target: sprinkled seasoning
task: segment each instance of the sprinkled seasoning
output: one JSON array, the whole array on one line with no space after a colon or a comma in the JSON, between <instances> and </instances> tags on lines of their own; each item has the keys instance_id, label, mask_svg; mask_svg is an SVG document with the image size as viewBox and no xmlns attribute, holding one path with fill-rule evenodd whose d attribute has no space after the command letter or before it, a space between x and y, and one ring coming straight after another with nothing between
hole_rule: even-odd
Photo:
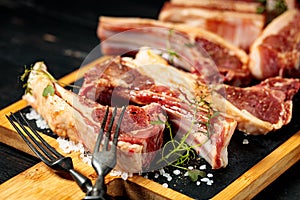
<instances>
[{"instance_id":1,"label":"sprinkled seasoning","mask_svg":"<svg viewBox=\"0 0 300 200\"><path fill-rule=\"evenodd\" d=\"M247 139L243 139L243 142L241 143L245 144L249 144L249 140Z\"/></svg>"},{"instance_id":2,"label":"sprinkled seasoning","mask_svg":"<svg viewBox=\"0 0 300 200\"><path fill-rule=\"evenodd\" d=\"M180 174L180 170L177 169L173 171L173 174L178 175Z\"/></svg>"},{"instance_id":3,"label":"sprinkled seasoning","mask_svg":"<svg viewBox=\"0 0 300 200\"><path fill-rule=\"evenodd\" d=\"M201 170L205 170L206 169L206 165L202 165L198 168Z\"/></svg>"}]
</instances>

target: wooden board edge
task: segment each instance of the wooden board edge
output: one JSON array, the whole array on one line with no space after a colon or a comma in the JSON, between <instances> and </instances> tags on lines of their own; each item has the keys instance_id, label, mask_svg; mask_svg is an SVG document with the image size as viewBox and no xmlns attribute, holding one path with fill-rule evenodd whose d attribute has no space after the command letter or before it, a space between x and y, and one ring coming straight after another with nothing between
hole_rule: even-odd
<instances>
[{"instance_id":1,"label":"wooden board edge","mask_svg":"<svg viewBox=\"0 0 300 200\"><path fill-rule=\"evenodd\" d=\"M289 139L274 150L268 155L242 175L232 183L212 198L212 200L234 199L251 199L271 183L293 165L300 160L300 131L299 131L291 137Z\"/></svg>"}]
</instances>

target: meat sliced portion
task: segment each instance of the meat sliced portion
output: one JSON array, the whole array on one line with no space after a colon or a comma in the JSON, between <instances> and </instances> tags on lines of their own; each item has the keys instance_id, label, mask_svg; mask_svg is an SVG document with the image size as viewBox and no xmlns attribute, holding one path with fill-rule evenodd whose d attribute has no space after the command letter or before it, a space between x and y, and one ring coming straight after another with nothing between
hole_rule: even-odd
<instances>
[{"instance_id":1,"label":"meat sliced portion","mask_svg":"<svg viewBox=\"0 0 300 200\"><path fill-rule=\"evenodd\" d=\"M244 51L229 43L217 35L200 28L191 27L191 26L168 23L150 19L132 18L100 17L98 29L98 35L102 42L101 43L102 52L107 55L123 55L130 52L138 51L140 47L147 46L161 51L168 56L170 62L174 65L182 68L193 73L197 74L208 83L211 82L224 82L233 85L247 85L251 79L250 72L248 68L248 56Z\"/></svg>"},{"instance_id":2,"label":"meat sliced portion","mask_svg":"<svg viewBox=\"0 0 300 200\"><path fill-rule=\"evenodd\" d=\"M93 150L97 135L99 131L106 107L82 96L77 95L63 88L59 85L49 78L49 74L46 70L46 66L42 63L36 63L28 79L28 85L31 89L31 93L27 93L23 97L47 122L52 130L59 136L65 137L77 142L83 143L86 148L91 151ZM162 122L166 121L166 117L164 111L160 105L155 103L153 103L140 107L129 105L126 109L120 129L120 133L118 145L118 150L117 169L127 172L141 172L144 168L148 166L162 146L163 142L163 132L165 125L164 123L154 125L150 122L161 120ZM44 90L47 86L55 88L55 94L43 95ZM122 110L118 109L116 120ZM111 117L111 108L109 117Z\"/></svg>"},{"instance_id":3,"label":"meat sliced portion","mask_svg":"<svg viewBox=\"0 0 300 200\"><path fill-rule=\"evenodd\" d=\"M279 76L284 77L300 77L300 22L299 24L300 16L300 11L295 9L290 9L282 14L278 17L273 20L264 30L261 36L255 40L253 44L250 49L250 58L249 67L254 77L261 80L265 79L269 77Z\"/></svg>"},{"instance_id":4,"label":"meat sliced portion","mask_svg":"<svg viewBox=\"0 0 300 200\"><path fill-rule=\"evenodd\" d=\"M250 46L261 33L265 25L265 16L261 14L257 14L256 12L243 12L237 11L238 7L237 3L243 5L247 2L229 1L224 1L220 0L218 8L215 1L211 2L212 6L208 1L196 1L200 3L193 3L189 1L175 1L165 3L159 15L159 20L166 22L181 23L196 27L199 27L212 32L220 36L229 42L246 51L248 51Z\"/></svg>"},{"instance_id":5,"label":"meat sliced portion","mask_svg":"<svg viewBox=\"0 0 300 200\"><path fill-rule=\"evenodd\" d=\"M85 75L84 81L79 94L98 102L103 103L117 104L118 101L129 101L133 104L137 104L141 106L154 102L160 104L166 111L176 135L180 140L183 136L187 136L186 142L194 148L198 154L208 161L214 169L224 167L228 164L227 147L236 126L236 121L221 115L214 115L212 110L205 103L205 98L209 95L207 86L197 82L197 76L179 70L171 66L167 66L165 61L148 51L142 51L137 54L137 58L134 60L127 58L116 57L109 61L95 67ZM107 103L106 99L113 100ZM196 99L200 100L197 103Z\"/></svg>"},{"instance_id":6,"label":"meat sliced portion","mask_svg":"<svg viewBox=\"0 0 300 200\"><path fill-rule=\"evenodd\" d=\"M292 109L293 105L292 100L293 96L297 93L300 87L300 83L299 79L292 79L277 77L267 79L259 84L248 88L240 88L226 85L223 89L225 88L225 94L223 91L223 96L228 100L220 106L217 102L215 105L219 110L227 113L238 121L238 129L250 134L256 135L259 134L265 134L271 131L280 129L284 125L288 124L292 117ZM215 100L218 102L220 94L215 94Z\"/></svg>"}]
</instances>

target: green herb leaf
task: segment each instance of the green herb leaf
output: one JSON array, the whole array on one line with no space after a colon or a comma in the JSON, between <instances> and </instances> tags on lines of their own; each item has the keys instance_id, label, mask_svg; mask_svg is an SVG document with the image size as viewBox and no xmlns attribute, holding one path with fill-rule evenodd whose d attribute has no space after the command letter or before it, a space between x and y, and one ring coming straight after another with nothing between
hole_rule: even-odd
<instances>
[{"instance_id":1,"label":"green herb leaf","mask_svg":"<svg viewBox=\"0 0 300 200\"><path fill-rule=\"evenodd\" d=\"M163 121L162 121L159 117L157 121L151 121L150 124L155 125L159 125L167 123Z\"/></svg>"},{"instance_id":2,"label":"green herb leaf","mask_svg":"<svg viewBox=\"0 0 300 200\"><path fill-rule=\"evenodd\" d=\"M53 86L52 85L48 85L45 89L44 87L43 94L43 96L46 97L49 95L53 96L55 91Z\"/></svg>"},{"instance_id":3,"label":"green herb leaf","mask_svg":"<svg viewBox=\"0 0 300 200\"><path fill-rule=\"evenodd\" d=\"M265 7L264 6L261 6L257 7L257 11L256 9L257 14L261 14L264 13L265 9Z\"/></svg>"},{"instance_id":4,"label":"green herb leaf","mask_svg":"<svg viewBox=\"0 0 300 200\"><path fill-rule=\"evenodd\" d=\"M185 43L185 46L189 48L195 47L196 45L197 44L193 43L189 42L191 43Z\"/></svg>"},{"instance_id":5,"label":"green herb leaf","mask_svg":"<svg viewBox=\"0 0 300 200\"><path fill-rule=\"evenodd\" d=\"M201 177L205 177L206 175L207 174L203 171L196 169L192 169L194 170L189 170L188 173L188 175L193 182L197 181L199 176Z\"/></svg>"},{"instance_id":6,"label":"green herb leaf","mask_svg":"<svg viewBox=\"0 0 300 200\"><path fill-rule=\"evenodd\" d=\"M25 69L24 72L21 76L20 79L21 81L25 81L25 80L28 76L32 69L27 69L25 65Z\"/></svg>"}]
</instances>

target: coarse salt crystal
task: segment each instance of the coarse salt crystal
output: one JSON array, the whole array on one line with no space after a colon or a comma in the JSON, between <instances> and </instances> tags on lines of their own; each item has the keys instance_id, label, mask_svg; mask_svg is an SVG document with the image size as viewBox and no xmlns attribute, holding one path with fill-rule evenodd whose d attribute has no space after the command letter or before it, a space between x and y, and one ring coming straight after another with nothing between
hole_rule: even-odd
<instances>
[{"instance_id":1,"label":"coarse salt crystal","mask_svg":"<svg viewBox=\"0 0 300 200\"><path fill-rule=\"evenodd\" d=\"M211 181L207 178L206 178L199 179L203 182L206 182Z\"/></svg>"},{"instance_id":2,"label":"coarse salt crystal","mask_svg":"<svg viewBox=\"0 0 300 200\"><path fill-rule=\"evenodd\" d=\"M201 170L205 170L206 169L206 165L202 165L198 168Z\"/></svg>"},{"instance_id":3,"label":"coarse salt crystal","mask_svg":"<svg viewBox=\"0 0 300 200\"><path fill-rule=\"evenodd\" d=\"M168 188L168 184L167 183L163 183L162 185L164 188Z\"/></svg>"},{"instance_id":4,"label":"coarse salt crystal","mask_svg":"<svg viewBox=\"0 0 300 200\"><path fill-rule=\"evenodd\" d=\"M249 140L247 139L243 139L243 142L241 143L245 144L249 144Z\"/></svg>"},{"instance_id":5,"label":"coarse salt crystal","mask_svg":"<svg viewBox=\"0 0 300 200\"><path fill-rule=\"evenodd\" d=\"M63 153L68 153L66 154L73 152L82 152L85 151L81 149L84 149L83 145L80 143L75 144L73 141L70 141L65 139L61 137L58 137L57 140L58 144L59 142L59 147L65 152Z\"/></svg>"},{"instance_id":6,"label":"coarse salt crystal","mask_svg":"<svg viewBox=\"0 0 300 200\"><path fill-rule=\"evenodd\" d=\"M112 170L110 173L111 176L121 176L122 174L122 172L118 170Z\"/></svg>"},{"instance_id":7,"label":"coarse salt crystal","mask_svg":"<svg viewBox=\"0 0 300 200\"><path fill-rule=\"evenodd\" d=\"M169 173L164 173L163 176L167 178L168 181L171 181L172 179L172 178Z\"/></svg>"},{"instance_id":8,"label":"coarse salt crystal","mask_svg":"<svg viewBox=\"0 0 300 200\"><path fill-rule=\"evenodd\" d=\"M154 178L158 178L159 176L159 174L157 173L155 173Z\"/></svg>"},{"instance_id":9,"label":"coarse salt crystal","mask_svg":"<svg viewBox=\"0 0 300 200\"><path fill-rule=\"evenodd\" d=\"M189 170L193 170L194 169L193 166L189 166L188 168Z\"/></svg>"},{"instance_id":10,"label":"coarse salt crystal","mask_svg":"<svg viewBox=\"0 0 300 200\"><path fill-rule=\"evenodd\" d=\"M127 180L128 176L128 173L124 172L123 172L121 176L121 177L123 180Z\"/></svg>"},{"instance_id":11,"label":"coarse salt crystal","mask_svg":"<svg viewBox=\"0 0 300 200\"><path fill-rule=\"evenodd\" d=\"M212 183L209 179L206 183L208 185L212 185Z\"/></svg>"},{"instance_id":12,"label":"coarse salt crystal","mask_svg":"<svg viewBox=\"0 0 300 200\"><path fill-rule=\"evenodd\" d=\"M159 171L160 175L162 175L166 172L165 171L164 169L160 169Z\"/></svg>"},{"instance_id":13,"label":"coarse salt crystal","mask_svg":"<svg viewBox=\"0 0 300 200\"><path fill-rule=\"evenodd\" d=\"M25 114L25 115L28 120L39 119L42 117L33 109L30 109L30 112Z\"/></svg>"},{"instance_id":14,"label":"coarse salt crystal","mask_svg":"<svg viewBox=\"0 0 300 200\"><path fill-rule=\"evenodd\" d=\"M198 186L202 183L199 181L197 181L196 184Z\"/></svg>"},{"instance_id":15,"label":"coarse salt crystal","mask_svg":"<svg viewBox=\"0 0 300 200\"><path fill-rule=\"evenodd\" d=\"M208 177L210 178L214 176L213 175L212 173L208 173L207 176Z\"/></svg>"},{"instance_id":16,"label":"coarse salt crystal","mask_svg":"<svg viewBox=\"0 0 300 200\"><path fill-rule=\"evenodd\" d=\"M177 169L172 172L176 175L179 175L180 174L180 170Z\"/></svg>"},{"instance_id":17,"label":"coarse salt crystal","mask_svg":"<svg viewBox=\"0 0 300 200\"><path fill-rule=\"evenodd\" d=\"M31 108L29 113L26 113L25 116L28 120L36 120L35 122L37 127L41 129L48 129L49 127L45 120L41 117L41 115L37 113L34 109Z\"/></svg>"},{"instance_id":18,"label":"coarse salt crystal","mask_svg":"<svg viewBox=\"0 0 300 200\"><path fill-rule=\"evenodd\" d=\"M36 122L37 127L41 129L48 129L49 127L45 120L41 119L37 119Z\"/></svg>"}]
</instances>

